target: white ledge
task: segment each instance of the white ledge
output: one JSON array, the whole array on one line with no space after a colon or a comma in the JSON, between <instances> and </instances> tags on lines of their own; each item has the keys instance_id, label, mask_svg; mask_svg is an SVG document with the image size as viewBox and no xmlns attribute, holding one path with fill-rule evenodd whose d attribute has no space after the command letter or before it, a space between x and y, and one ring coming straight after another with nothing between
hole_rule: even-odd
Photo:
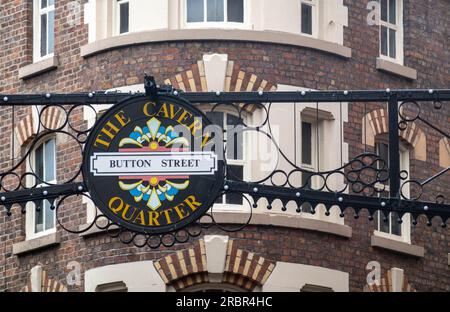
<instances>
[{"instance_id":1,"label":"white ledge","mask_svg":"<svg viewBox=\"0 0 450 312\"><path fill-rule=\"evenodd\" d=\"M19 74L18 72L19 79L26 79L57 68L58 64L58 57L54 56L43 60L27 65L23 67L19 68Z\"/></svg>"},{"instance_id":2,"label":"white ledge","mask_svg":"<svg viewBox=\"0 0 450 312\"><path fill-rule=\"evenodd\" d=\"M352 228L347 225L324 221L310 218L302 217L298 215L279 214L267 213L255 213L254 211L250 223L252 225L263 225L307 230L330 234L347 238L352 238ZM242 224L246 222L248 218L248 213L236 212L214 212L214 218L217 223L234 224Z\"/></svg>"},{"instance_id":3,"label":"white ledge","mask_svg":"<svg viewBox=\"0 0 450 312\"><path fill-rule=\"evenodd\" d=\"M423 247L402 242L387 238L381 237L376 235L372 235L371 240L371 246L386 249L394 252L419 258L424 258L424 249Z\"/></svg>"},{"instance_id":4,"label":"white ledge","mask_svg":"<svg viewBox=\"0 0 450 312\"><path fill-rule=\"evenodd\" d=\"M245 30L235 29L184 29L182 30L161 30L137 32L124 35L111 37L93 42L81 47L81 56L86 57L94 55L102 52L121 47L149 43L173 41L203 41L207 40L256 42L273 43L309 48L325 52L346 58L350 58L352 53L351 49L339 44L301 35L282 32Z\"/></svg>"},{"instance_id":5,"label":"white ledge","mask_svg":"<svg viewBox=\"0 0 450 312\"><path fill-rule=\"evenodd\" d=\"M36 238L13 244L13 254L18 256L35 251L54 246L60 244L60 235L57 233L53 233L48 235Z\"/></svg>"},{"instance_id":6,"label":"white ledge","mask_svg":"<svg viewBox=\"0 0 450 312\"><path fill-rule=\"evenodd\" d=\"M412 80L416 80L417 78L417 72L415 69L398 64L390 61L379 58L377 58L376 63L376 68L379 70L383 71L403 77Z\"/></svg>"},{"instance_id":7,"label":"white ledge","mask_svg":"<svg viewBox=\"0 0 450 312\"><path fill-rule=\"evenodd\" d=\"M271 214L267 213L253 213L250 225L261 225L299 229L320 232L348 238L352 238L352 229L349 225L340 224L314 219L301 217L297 215ZM248 218L248 213L232 211L234 212L214 212L214 218L217 223L232 224L244 224ZM95 225L90 229L78 235L84 238L107 232L106 229L99 229ZM80 231L90 226L86 224L79 227ZM110 230L116 230L119 228L113 225ZM208 217L204 222L211 222Z\"/></svg>"}]
</instances>

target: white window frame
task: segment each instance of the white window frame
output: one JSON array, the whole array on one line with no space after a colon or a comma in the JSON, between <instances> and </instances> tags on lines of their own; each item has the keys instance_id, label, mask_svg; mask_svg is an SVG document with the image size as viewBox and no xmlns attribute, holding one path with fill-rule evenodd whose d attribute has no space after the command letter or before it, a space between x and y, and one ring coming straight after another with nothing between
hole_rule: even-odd
<instances>
[{"instance_id":1,"label":"white window frame","mask_svg":"<svg viewBox=\"0 0 450 312\"><path fill-rule=\"evenodd\" d=\"M36 62L49 58L54 56L55 44L53 47L53 52L48 54L48 36L47 39L47 54L41 57L41 14L48 14L53 11L56 15L55 8L55 4L54 4L43 9L41 8L41 4L42 0L33 0L33 13L34 11L33 18L33 61ZM53 42L55 43L56 34L54 30L54 38ZM48 22L49 20L47 16L47 32L48 30Z\"/></svg>"},{"instance_id":2,"label":"white window frame","mask_svg":"<svg viewBox=\"0 0 450 312\"><path fill-rule=\"evenodd\" d=\"M130 18L131 4L129 0L112 0L115 2L113 7L114 23L113 29L115 37L116 36L125 35L130 33L131 31ZM129 10L128 27L128 31L123 33L120 33L120 5L128 2Z\"/></svg>"},{"instance_id":3,"label":"white window frame","mask_svg":"<svg viewBox=\"0 0 450 312\"><path fill-rule=\"evenodd\" d=\"M56 232L56 211L53 215L54 219L52 228L38 232L36 232L36 207L34 203L27 203L26 210L27 208L26 221L26 240L34 239L40 237ZM38 148L47 142L51 140L55 141L54 157L55 161L54 168L54 179L46 182L47 183L41 183L36 185L36 189L51 184L57 184L57 163L56 159L57 141L55 136L47 136L39 141L34 145L36 146L30 154L30 162L27 162L27 171L32 172L31 164L33 164L33 170L35 167L35 153ZM33 185L36 183L34 177L27 177L26 181L27 185ZM43 167L45 172L45 155L43 161ZM45 228L45 211L44 214L44 218L43 222Z\"/></svg>"},{"instance_id":4,"label":"white window frame","mask_svg":"<svg viewBox=\"0 0 450 312\"><path fill-rule=\"evenodd\" d=\"M242 160L238 160L230 159L226 158L227 165L231 165L242 166L243 170L243 180L248 181L251 171L249 167L248 157L249 149L246 147L249 141L247 135L249 131L243 131L243 135L242 139L243 141L242 146L243 144ZM230 204L226 203L226 194L224 194L222 198L223 203L214 203L213 208L214 212L223 211L231 212L232 211L244 211L249 210L244 206L248 205L244 197L242 205L236 204ZM224 116L229 115L234 115L235 117L239 117L233 109L222 108L214 111L224 113ZM211 107L204 107L199 107L204 113L211 112ZM226 117L223 120L223 129L226 129ZM241 118L246 122L246 114L242 114ZM223 134L226 135L226 133Z\"/></svg>"},{"instance_id":5,"label":"white window frame","mask_svg":"<svg viewBox=\"0 0 450 312\"><path fill-rule=\"evenodd\" d=\"M319 0L300 0L299 8L300 14L300 21L299 26L300 30L300 34L306 36L316 38L318 38L319 32ZM304 4L308 5L312 7L312 34L304 33L302 31L302 4Z\"/></svg>"},{"instance_id":6,"label":"white window frame","mask_svg":"<svg viewBox=\"0 0 450 312\"><path fill-rule=\"evenodd\" d=\"M380 15L379 22L380 20L379 31L379 57L382 59L397 63L403 65L404 61L404 45L403 47L404 39L403 14L403 0L395 0L396 4L396 25L392 24L381 19L381 0L380 1ZM381 27L383 26L388 28L387 48L387 52L389 55L389 29L395 30L396 34L396 56L397 57L393 58L388 55L382 55L382 43L381 38L382 34ZM388 1L388 17L389 15L389 0Z\"/></svg>"},{"instance_id":7,"label":"white window frame","mask_svg":"<svg viewBox=\"0 0 450 312\"><path fill-rule=\"evenodd\" d=\"M228 18L227 13L228 0L224 0L224 22L207 22L207 0L203 0L204 4L203 22L188 22L187 9L187 0L183 0L184 7L183 22L184 28L227 28L246 29L250 29L249 18L249 12L250 0L243 0L243 6L244 10L243 15L243 23L235 22L228 22L227 20Z\"/></svg>"},{"instance_id":8,"label":"white window frame","mask_svg":"<svg viewBox=\"0 0 450 312\"><path fill-rule=\"evenodd\" d=\"M380 228L381 222L385 222L382 219L382 213L379 211L377 212L378 216L378 224L375 225L374 235L381 237L403 242L411 244L411 215L408 213L403 215L402 219L401 230L401 235L396 235L391 233L387 233L379 230ZM410 152L408 148L403 145L400 145L400 170L408 172L409 176L410 168ZM384 190L389 192L390 188L389 185L385 185L378 183L374 186L380 190ZM409 199L410 193L409 188L403 188L403 195ZM389 232L391 232L391 221L390 213L388 219L389 227ZM383 142L387 143L386 140L379 139L375 142Z\"/></svg>"}]
</instances>

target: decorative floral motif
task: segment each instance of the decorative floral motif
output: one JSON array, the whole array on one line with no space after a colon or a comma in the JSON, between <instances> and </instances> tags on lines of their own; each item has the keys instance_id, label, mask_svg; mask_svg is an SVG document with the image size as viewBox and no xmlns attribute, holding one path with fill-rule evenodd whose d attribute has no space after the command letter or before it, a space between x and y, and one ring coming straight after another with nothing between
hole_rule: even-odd
<instances>
[{"instance_id":1,"label":"decorative floral motif","mask_svg":"<svg viewBox=\"0 0 450 312\"><path fill-rule=\"evenodd\" d=\"M127 191L131 194L136 202L147 201L147 207L153 210L157 210L164 200L173 201L176 195L182 190L186 189L189 185L189 179L184 179L187 177L179 177L149 176L148 179L141 179L137 182L127 183L123 181L119 181L119 186L122 190ZM122 148L127 145L133 145L143 149L149 149L156 152L166 150L167 148L180 147L188 147L189 143L187 139L178 135L172 126L166 128L162 126L160 121L155 118L151 118L143 128L137 126L128 138L123 138L118 145ZM183 182L177 183L168 179L183 179Z\"/></svg>"}]
</instances>

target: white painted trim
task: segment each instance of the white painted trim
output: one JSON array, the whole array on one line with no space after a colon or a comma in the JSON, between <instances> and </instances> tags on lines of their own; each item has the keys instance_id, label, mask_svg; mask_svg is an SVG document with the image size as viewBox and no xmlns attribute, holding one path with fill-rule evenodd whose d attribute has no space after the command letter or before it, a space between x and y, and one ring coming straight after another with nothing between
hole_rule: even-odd
<instances>
[{"instance_id":1,"label":"white painted trim","mask_svg":"<svg viewBox=\"0 0 450 312\"><path fill-rule=\"evenodd\" d=\"M335 292L349 292L349 273L341 271L315 266L293 263L277 262L275 268L265 284L263 285L262 290L264 292L299 292L306 285L311 285L331 288Z\"/></svg>"},{"instance_id":2,"label":"white painted trim","mask_svg":"<svg viewBox=\"0 0 450 312\"><path fill-rule=\"evenodd\" d=\"M379 37L379 58L388 61L396 63L402 65L404 64L404 43L403 8L404 10L403 4L403 0L396 0L396 25L381 20L381 11L380 14ZM396 31L396 57L392 58L381 53L381 26L388 27L388 33L390 28ZM388 55L389 53L389 39L388 40ZM387 37L389 38L389 33Z\"/></svg>"},{"instance_id":3,"label":"white painted trim","mask_svg":"<svg viewBox=\"0 0 450 312\"><path fill-rule=\"evenodd\" d=\"M139 262L132 262L105 266L91 269L86 271L84 275L85 292L95 292L97 286L110 283L119 282L125 283L129 292L162 292L166 291L166 285L154 267L153 261L143 261Z\"/></svg>"},{"instance_id":4,"label":"white painted trim","mask_svg":"<svg viewBox=\"0 0 450 312\"><path fill-rule=\"evenodd\" d=\"M45 56L40 56L40 46L41 40L40 36L41 32L41 26L40 17L41 13L47 14L53 11L56 13L55 8L55 4L52 5L43 9L42 10L40 5L42 0L33 0L33 61L34 63L45 60L54 56L54 52L46 54ZM47 39L47 46L48 44L48 37ZM47 24L48 22L48 16L47 18ZM54 31L55 36L56 38L56 34ZM47 48L48 51L48 45ZM54 42L55 44L55 39Z\"/></svg>"}]
</instances>

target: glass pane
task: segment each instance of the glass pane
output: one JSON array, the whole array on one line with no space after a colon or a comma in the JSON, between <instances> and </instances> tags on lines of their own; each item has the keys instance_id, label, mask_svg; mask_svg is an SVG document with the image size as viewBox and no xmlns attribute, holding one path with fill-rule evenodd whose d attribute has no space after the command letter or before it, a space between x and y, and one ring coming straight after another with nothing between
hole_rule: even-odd
<instances>
[{"instance_id":1,"label":"glass pane","mask_svg":"<svg viewBox=\"0 0 450 312\"><path fill-rule=\"evenodd\" d=\"M187 22L203 22L204 20L204 1L202 0L187 0Z\"/></svg>"},{"instance_id":2,"label":"glass pane","mask_svg":"<svg viewBox=\"0 0 450 312\"><path fill-rule=\"evenodd\" d=\"M54 223L54 210L51 210L50 207L51 206L49 201L45 200L44 202L43 200L44 205L45 221L45 230L47 230L53 228L54 228L55 224Z\"/></svg>"},{"instance_id":3,"label":"glass pane","mask_svg":"<svg viewBox=\"0 0 450 312\"><path fill-rule=\"evenodd\" d=\"M381 20L387 22L388 20L388 5L387 1L389 0L381 0Z\"/></svg>"},{"instance_id":4,"label":"glass pane","mask_svg":"<svg viewBox=\"0 0 450 312\"><path fill-rule=\"evenodd\" d=\"M401 224L398 223L398 219L399 217L397 213L393 212L394 213L390 213L391 219L391 234L397 235L401 236Z\"/></svg>"},{"instance_id":5,"label":"glass pane","mask_svg":"<svg viewBox=\"0 0 450 312\"><path fill-rule=\"evenodd\" d=\"M48 0L48 2L49 6L54 5L54 0Z\"/></svg>"},{"instance_id":6,"label":"glass pane","mask_svg":"<svg viewBox=\"0 0 450 312\"><path fill-rule=\"evenodd\" d=\"M45 14L41 15L41 21L40 27L41 25L41 29L40 36L41 34L40 43L40 53L41 57L47 55L47 16L48 15Z\"/></svg>"},{"instance_id":7,"label":"glass pane","mask_svg":"<svg viewBox=\"0 0 450 312\"><path fill-rule=\"evenodd\" d=\"M52 139L45 143L44 153L45 157L45 181L49 182L50 181L55 180L55 141L56 140Z\"/></svg>"},{"instance_id":8,"label":"glass pane","mask_svg":"<svg viewBox=\"0 0 450 312\"><path fill-rule=\"evenodd\" d=\"M380 37L381 43L380 41L381 49L381 54L386 56L388 55L388 51L387 28L383 26L381 26L381 39Z\"/></svg>"},{"instance_id":9,"label":"glass pane","mask_svg":"<svg viewBox=\"0 0 450 312\"><path fill-rule=\"evenodd\" d=\"M227 11L228 21L231 22L238 22L243 23L244 21L244 7L243 0L228 0L228 6Z\"/></svg>"},{"instance_id":10,"label":"glass pane","mask_svg":"<svg viewBox=\"0 0 450 312\"><path fill-rule=\"evenodd\" d=\"M392 29L389 29L389 56L392 58L396 58L396 31Z\"/></svg>"},{"instance_id":11,"label":"glass pane","mask_svg":"<svg viewBox=\"0 0 450 312\"><path fill-rule=\"evenodd\" d=\"M239 118L233 115L227 114L227 159L243 159L243 130L242 119Z\"/></svg>"},{"instance_id":12,"label":"glass pane","mask_svg":"<svg viewBox=\"0 0 450 312\"><path fill-rule=\"evenodd\" d=\"M48 54L49 54L53 53L54 49L54 17L55 11L52 11L48 13Z\"/></svg>"},{"instance_id":13,"label":"glass pane","mask_svg":"<svg viewBox=\"0 0 450 312\"><path fill-rule=\"evenodd\" d=\"M388 218L386 223L384 220L384 214L379 211L378 213L380 214L380 226L379 231L386 233L389 233L390 219L391 218Z\"/></svg>"},{"instance_id":14,"label":"glass pane","mask_svg":"<svg viewBox=\"0 0 450 312\"><path fill-rule=\"evenodd\" d=\"M206 116L212 124L219 126L223 129L224 121L224 113L220 112L206 112Z\"/></svg>"},{"instance_id":15,"label":"glass pane","mask_svg":"<svg viewBox=\"0 0 450 312\"><path fill-rule=\"evenodd\" d=\"M44 229L44 223L43 225L44 219L43 221L44 215L44 211L43 207L44 205L44 201L41 201L40 204L39 211L34 210L35 216L35 233L38 233L43 231Z\"/></svg>"},{"instance_id":16,"label":"glass pane","mask_svg":"<svg viewBox=\"0 0 450 312\"><path fill-rule=\"evenodd\" d=\"M228 165L227 168L228 172L228 176L232 179L236 179L241 180L243 179L243 167L241 166L232 166ZM229 204L242 205L243 203L243 198L241 194L232 193L228 193L224 196L226 196L226 203Z\"/></svg>"},{"instance_id":17,"label":"glass pane","mask_svg":"<svg viewBox=\"0 0 450 312\"><path fill-rule=\"evenodd\" d=\"M35 161L34 167L35 173L38 178L42 180L44 180L44 171L43 158L44 160L43 151L43 144L42 144L35 150L35 154L34 156L35 158L34 163ZM39 181L36 183L40 183L43 181Z\"/></svg>"},{"instance_id":18,"label":"glass pane","mask_svg":"<svg viewBox=\"0 0 450 312\"><path fill-rule=\"evenodd\" d=\"M301 7L301 32L303 33L312 35L312 6L306 4L302 4Z\"/></svg>"},{"instance_id":19,"label":"glass pane","mask_svg":"<svg viewBox=\"0 0 450 312\"><path fill-rule=\"evenodd\" d=\"M396 25L396 0L389 0L389 23Z\"/></svg>"},{"instance_id":20,"label":"glass pane","mask_svg":"<svg viewBox=\"0 0 450 312\"><path fill-rule=\"evenodd\" d=\"M376 153L384 163L383 165L381 163L377 162L377 169L383 169L382 166L386 170L381 173L379 178L383 181L382 183L386 185L389 185L389 179L388 181L389 176L388 172L389 160L389 145L383 142L377 142L376 145Z\"/></svg>"},{"instance_id":21,"label":"glass pane","mask_svg":"<svg viewBox=\"0 0 450 312\"><path fill-rule=\"evenodd\" d=\"M219 22L224 21L224 0L207 0L207 21L212 22Z\"/></svg>"},{"instance_id":22,"label":"glass pane","mask_svg":"<svg viewBox=\"0 0 450 312\"><path fill-rule=\"evenodd\" d=\"M124 3L120 4L120 34L125 33L129 31L129 3Z\"/></svg>"},{"instance_id":23,"label":"glass pane","mask_svg":"<svg viewBox=\"0 0 450 312\"><path fill-rule=\"evenodd\" d=\"M302 122L302 140L301 144L302 152L302 163L305 164L312 164L312 146L311 148L312 140L312 127L311 123L306 122Z\"/></svg>"},{"instance_id":24,"label":"glass pane","mask_svg":"<svg viewBox=\"0 0 450 312\"><path fill-rule=\"evenodd\" d=\"M47 6L47 0L41 0L41 8L46 8Z\"/></svg>"}]
</instances>

